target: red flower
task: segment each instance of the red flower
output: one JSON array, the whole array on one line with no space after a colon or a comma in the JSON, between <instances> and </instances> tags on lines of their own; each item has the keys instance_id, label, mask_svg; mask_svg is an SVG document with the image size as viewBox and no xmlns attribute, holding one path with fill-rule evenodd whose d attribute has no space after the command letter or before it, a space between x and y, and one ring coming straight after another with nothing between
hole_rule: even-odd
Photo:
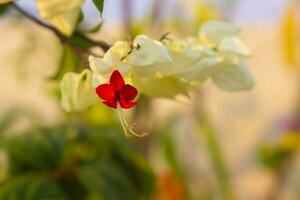
<instances>
[{"instance_id":1,"label":"red flower","mask_svg":"<svg viewBox=\"0 0 300 200\"><path fill-rule=\"evenodd\" d=\"M110 83L104 84L99 85L96 89L96 92L98 96L102 99L104 104L110 107L117 108L118 103L122 108L127 109L133 107L138 103L136 102L131 101L137 96L138 92L136 88L128 84L125 84L124 80L122 76L118 70L114 70L110 78Z\"/></svg>"}]
</instances>

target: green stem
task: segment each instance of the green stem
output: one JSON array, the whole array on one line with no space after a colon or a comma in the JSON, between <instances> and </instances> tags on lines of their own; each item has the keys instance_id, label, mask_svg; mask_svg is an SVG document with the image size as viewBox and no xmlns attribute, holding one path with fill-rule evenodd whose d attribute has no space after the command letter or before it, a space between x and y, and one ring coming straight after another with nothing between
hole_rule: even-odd
<instances>
[{"instance_id":1,"label":"green stem","mask_svg":"<svg viewBox=\"0 0 300 200\"><path fill-rule=\"evenodd\" d=\"M201 119L199 122L199 127L201 130L201 136L203 137L204 141L206 144L208 153L210 157L212 166L215 174L218 181L219 187L222 197L222 199L227 200L234 200L235 196L232 187L230 177L222 152L218 138L214 130L211 125L208 121L207 119Z\"/></svg>"}]
</instances>

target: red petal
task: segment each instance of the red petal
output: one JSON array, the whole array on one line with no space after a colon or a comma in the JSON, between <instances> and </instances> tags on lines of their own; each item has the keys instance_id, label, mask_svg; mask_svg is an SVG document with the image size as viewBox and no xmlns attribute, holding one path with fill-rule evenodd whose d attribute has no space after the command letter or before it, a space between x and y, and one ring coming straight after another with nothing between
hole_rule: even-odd
<instances>
[{"instance_id":1,"label":"red petal","mask_svg":"<svg viewBox=\"0 0 300 200\"><path fill-rule=\"evenodd\" d=\"M128 109L133 107L138 103L136 102L125 101L121 99L120 102L121 107L125 109Z\"/></svg>"},{"instance_id":2,"label":"red petal","mask_svg":"<svg viewBox=\"0 0 300 200\"><path fill-rule=\"evenodd\" d=\"M103 103L108 106L113 108L117 108L117 100L115 99L112 99L108 100L103 102Z\"/></svg>"},{"instance_id":3,"label":"red petal","mask_svg":"<svg viewBox=\"0 0 300 200\"><path fill-rule=\"evenodd\" d=\"M99 97L104 100L110 100L115 98L116 92L114 88L114 87L109 84L103 84L99 85L96 89L96 92Z\"/></svg>"},{"instance_id":4,"label":"red petal","mask_svg":"<svg viewBox=\"0 0 300 200\"><path fill-rule=\"evenodd\" d=\"M124 83L125 85L124 80L121 74L118 70L114 70L110 78L110 84L115 87L117 91L120 91L124 85Z\"/></svg>"},{"instance_id":5,"label":"red petal","mask_svg":"<svg viewBox=\"0 0 300 200\"><path fill-rule=\"evenodd\" d=\"M120 98L126 101L131 101L137 96L138 92L138 90L134 87L128 84L127 84L125 85L124 85L120 93Z\"/></svg>"}]
</instances>

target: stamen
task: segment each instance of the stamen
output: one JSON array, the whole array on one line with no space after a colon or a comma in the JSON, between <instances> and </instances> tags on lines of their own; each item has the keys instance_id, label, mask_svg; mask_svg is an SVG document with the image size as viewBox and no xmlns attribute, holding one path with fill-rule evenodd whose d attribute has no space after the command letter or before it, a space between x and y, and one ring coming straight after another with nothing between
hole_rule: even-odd
<instances>
[{"instance_id":1,"label":"stamen","mask_svg":"<svg viewBox=\"0 0 300 200\"><path fill-rule=\"evenodd\" d=\"M118 116L120 120L122 127L123 130L126 136L129 137L132 135L138 137L144 137L148 135L148 133L138 133L132 129L135 127L135 124L129 124L126 120L124 114L123 114L121 106L118 103L117 111L118 109Z\"/></svg>"}]
</instances>

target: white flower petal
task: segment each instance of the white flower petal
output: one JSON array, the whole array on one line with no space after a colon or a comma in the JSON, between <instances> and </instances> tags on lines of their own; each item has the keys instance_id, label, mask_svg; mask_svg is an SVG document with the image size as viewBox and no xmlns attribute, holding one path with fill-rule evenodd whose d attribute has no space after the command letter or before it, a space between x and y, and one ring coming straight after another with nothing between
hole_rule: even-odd
<instances>
[{"instance_id":1,"label":"white flower petal","mask_svg":"<svg viewBox=\"0 0 300 200\"><path fill-rule=\"evenodd\" d=\"M99 58L92 56L90 56L89 59L89 64L92 71L98 74L106 75L110 74L113 70L113 64L112 64L105 59Z\"/></svg>"},{"instance_id":2,"label":"white flower petal","mask_svg":"<svg viewBox=\"0 0 300 200\"><path fill-rule=\"evenodd\" d=\"M124 77L127 74L131 67L128 63L125 62L127 56L129 51L130 51L130 47L127 41L117 41L108 51L104 56L104 60L114 68L117 68L121 73Z\"/></svg>"},{"instance_id":3,"label":"white flower petal","mask_svg":"<svg viewBox=\"0 0 300 200\"><path fill-rule=\"evenodd\" d=\"M190 85L180 80L175 77L170 76L166 77L159 77L155 76L143 78L138 75L134 74L132 74L132 81L134 86L138 88L138 90L148 96L153 97L173 98L177 95L181 94L183 95L187 95Z\"/></svg>"},{"instance_id":4,"label":"white flower petal","mask_svg":"<svg viewBox=\"0 0 300 200\"><path fill-rule=\"evenodd\" d=\"M47 19L55 17L58 15L64 14L66 12L79 8L81 5L85 0L71 0L73 1L67 0L36 0L36 3L40 14L43 18Z\"/></svg>"},{"instance_id":5,"label":"white flower petal","mask_svg":"<svg viewBox=\"0 0 300 200\"><path fill-rule=\"evenodd\" d=\"M213 74L212 78L213 82L220 88L227 91L233 91L248 90L253 88L254 84L254 82L249 71L248 70L247 65L243 62L242 62L236 65L223 66L214 76Z\"/></svg>"},{"instance_id":6,"label":"white flower petal","mask_svg":"<svg viewBox=\"0 0 300 200\"><path fill-rule=\"evenodd\" d=\"M95 104L98 100L94 89L91 84L92 84L92 73L91 71L86 69L80 74L69 72L65 74L60 84L61 93L62 97L61 103L63 108L67 111L69 112L73 111L78 112L82 111L86 109L90 106Z\"/></svg>"},{"instance_id":7,"label":"white flower petal","mask_svg":"<svg viewBox=\"0 0 300 200\"><path fill-rule=\"evenodd\" d=\"M114 69L118 69L123 76L127 76L126 75L129 71L131 67L121 59L128 54L129 48L129 44L126 42L122 41L118 41L106 52L103 58L97 58L93 56L89 56L89 62L91 70L95 73L93 76L93 85L95 88L95 84L103 83L104 82L108 82L110 76Z\"/></svg>"},{"instance_id":8,"label":"white flower petal","mask_svg":"<svg viewBox=\"0 0 300 200\"><path fill-rule=\"evenodd\" d=\"M192 68L188 71L184 73L177 75L180 77L185 79L189 81L196 81L201 82L205 80L211 76L220 68L220 64L223 60L223 58L219 57L205 57L193 64Z\"/></svg>"},{"instance_id":9,"label":"white flower petal","mask_svg":"<svg viewBox=\"0 0 300 200\"><path fill-rule=\"evenodd\" d=\"M200 27L199 31L199 35L200 41L206 44L213 46L217 46L225 37L237 35L240 31L237 27L235 27L230 24L223 21L216 20L212 20L205 23Z\"/></svg>"},{"instance_id":10,"label":"white flower petal","mask_svg":"<svg viewBox=\"0 0 300 200\"><path fill-rule=\"evenodd\" d=\"M176 75L187 72L193 68L195 63L205 56L206 56L206 47L203 46L196 43L191 43L190 41L188 42L184 40L172 40L174 41L170 41L166 42L166 46L168 49L169 53L171 56L173 61L170 63L164 64L162 68L159 71L160 74L165 76Z\"/></svg>"},{"instance_id":11,"label":"white flower petal","mask_svg":"<svg viewBox=\"0 0 300 200\"><path fill-rule=\"evenodd\" d=\"M68 12L66 12L63 14L53 16L55 17L50 18L46 19L61 32L65 35L70 36L74 31L77 21L80 11L79 9L75 9Z\"/></svg>"},{"instance_id":12,"label":"white flower petal","mask_svg":"<svg viewBox=\"0 0 300 200\"><path fill-rule=\"evenodd\" d=\"M234 55L245 57L247 57L251 56L251 52L247 45L237 37L229 36L231 37L227 37L222 40L218 48L218 51L225 54L231 55L235 56Z\"/></svg>"},{"instance_id":13,"label":"white flower petal","mask_svg":"<svg viewBox=\"0 0 300 200\"><path fill-rule=\"evenodd\" d=\"M41 16L52 24L60 31L64 34L68 36L72 34L75 28L76 24L80 11L80 7L84 0L71 0L73 1L67 0L36 0L36 2L39 12Z\"/></svg>"},{"instance_id":14,"label":"white flower petal","mask_svg":"<svg viewBox=\"0 0 300 200\"><path fill-rule=\"evenodd\" d=\"M135 71L140 75L143 76L150 76L157 72L162 66L162 64L167 63L171 63L172 59L167 49L161 42L154 40L151 39L144 35L140 35L135 38L135 39L133 43L136 48L135 47L129 55L128 55L126 60L129 64L133 66Z\"/></svg>"}]
</instances>

